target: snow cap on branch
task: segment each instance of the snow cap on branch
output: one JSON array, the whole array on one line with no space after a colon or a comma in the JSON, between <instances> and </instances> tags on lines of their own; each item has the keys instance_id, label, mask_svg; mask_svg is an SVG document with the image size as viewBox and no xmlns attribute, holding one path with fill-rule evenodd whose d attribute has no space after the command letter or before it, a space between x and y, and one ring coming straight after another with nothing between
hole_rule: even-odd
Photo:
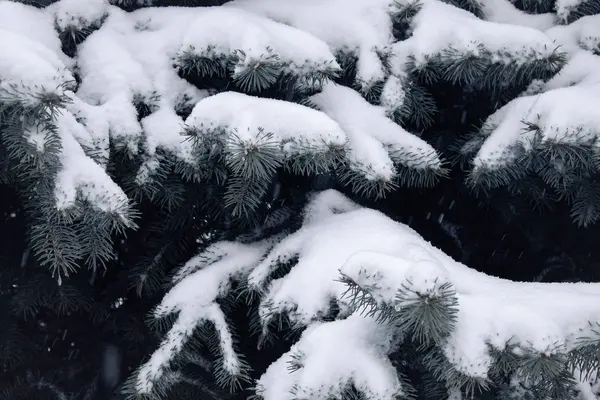
<instances>
[{"instance_id":1,"label":"snow cap on branch","mask_svg":"<svg viewBox=\"0 0 600 400\"><path fill-rule=\"evenodd\" d=\"M220 243L191 262L176 279L178 283L165 299L160 314L178 310L188 316L228 293L230 279L245 279L248 293L258 294L260 301L259 316L264 334L275 317L289 320L291 329L307 328L292 349L269 367L259 381L257 393L267 400L292 398L296 395L307 395L322 399L345 393L352 385L369 399L386 399L411 390L400 382L390 363L391 354L403 346L402 341L408 339L436 346L439 354L430 360L449 366L441 377L451 387L487 382L498 355L507 353L516 359L533 360L564 356L582 345L581 336L594 337L593 323L600 321L600 287L596 284L555 284L514 282L485 275L455 261L427 242L411 228L396 222L379 212L358 206L336 191L329 190L315 195L306 207L304 222L299 230L272 246ZM519 377L535 381L540 379L523 361ZM163 358L156 356L152 369L157 370ZM346 359L348 353L355 357L356 363ZM290 268L280 277L283 266ZM333 317L335 322L322 322ZM368 371L378 371L375 377Z\"/></svg>"},{"instance_id":2,"label":"snow cap on branch","mask_svg":"<svg viewBox=\"0 0 600 400\"><path fill-rule=\"evenodd\" d=\"M473 161L474 167L472 174L473 180L485 183L484 179L489 173L506 168L517 170L515 163L522 162L535 153L547 152L550 146L569 146L574 149L589 146L592 153L598 153L597 144L600 133L600 118L596 110L600 102L600 56L592 52L600 42L599 16L589 16L580 19L569 26L561 26L550 29L547 34L556 40L569 55L568 63L559 74L536 88L536 94L523 96L513 100L490 116L481 129L482 137L476 138L484 141ZM550 163L564 163L556 166L558 173L572 171L589 169L591 165L585 165L585 158L569 157L560 157L555 154Z\"/></svg>"},{"instance_id":3,"label":"snow cap on branch","mask_svg":"<svg viewBox=\"0 0 600 400\"><path fill-rule=\"evenodd\" d=\"M441 160L433 147L423 140L408 132L388 118L383 108L372 105L365 101L359 93L349 88L331 83L327 83L322 92L311 97L311 101L339 124L348 137L349 152L348 156L350 168L372 180L391 181L396 178L397 171L394 164L416 170L433 170L441 174Z\"/></svg>"},{"instance_id":4,"label":"snow cap on branch","mask_svg":"<svg viewBox=\"0 0 600 400\"><path fill-rule=\"evenodd\" d=\"M386 73L379 53L384 53L387 46L394 42L390 13L394 2L390 0L327 0L323 1L311 0L299 2L292 0L235 0L229 4L267 17L310 33L328 44L332 52L351 55L357 58L356 68L357 70L356 79L361 86L368 89L376 82L384 80Z\"/></svg>"},{"instance_id":5,"label":"snow cap on branch","mask_svg":"<svg viewBox=\"0 0 600 400\"><path fill-rule=\"evenodd\" d=\"M407 393L394 367L388 357L397 344L397 335L390 326L374 324L372 319L354 313L346 319L323 324L315 323L304 332L298 342L293 347L270 366L257 382L257 393L263 400L275 400L288 399L292 395L298 398L322 399L331 398L344 398L353 386L368 399L393 400L404 397Z\"/></svg>"},{"instance_id":6,"label":"snow cap on branch","mask_svg":"<svg viewBox=\"0 0 600 400\"><path fill-rule=\"evenodd\" d=\"M233 337L222 310L216 301L227 296L233 282L243 280L269 247L269 242L246 245L230 242L220 242L208 248L201 254L189 260L174 278L174 286L163 299L154 312L155 318L164 318L175 312L178 316L175 323L152 356L137 372L134 386L139 393L149 394L153 392L156 383L170 367L186 343L200 324L209 323L213 325L219 338L217 348L220 353L222 367L226 375L233 377L243 376L246 372L245 365L235 349Z\"/></svg>"}]
</instances>

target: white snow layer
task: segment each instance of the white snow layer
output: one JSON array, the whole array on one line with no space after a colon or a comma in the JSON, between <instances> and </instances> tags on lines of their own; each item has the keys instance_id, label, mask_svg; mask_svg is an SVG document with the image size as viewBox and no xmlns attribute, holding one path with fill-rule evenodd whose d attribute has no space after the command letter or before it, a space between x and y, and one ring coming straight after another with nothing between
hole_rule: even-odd
<instances>
[{"instance_id":1,"label":"white snow layer","mask_svg":"<svg viewBox=\"0 0 600 400\"><path fill-rule=\"evenodd\" d=\"M311 97L311 101L339 124L348 137L350 166L370 179L388 181L392 180L395 170L394 164L399 164L409 168L420 169L430 168L435 169L441 168L441 162L437 153L433 147L423 140L408 132L388 118L384 108L369 104L358 92L343 86L328 82L320 93Z\"/></svg>"},{"instance_id":2,"label":"white snow layer","mask_svg":"<svg viewBox=\"0 0 600 400\"><path fill-rule=\"evenodd\" d=\"M247 95L235 92L224 92L213 96L208 97L197 103L190 115L186 120L186 126L196 128L199 135L215 136L222 132L236 137L246 142L259 141L262 129L266 133L273 134L278 141L282 143L282 150L290 157L311 151L324 150L331 146L344 146L346 139L346 135L337 123L324 113L310 108L282 100L266 99Z\"/></svg>"},{"instance_id":3,"label":"white snow layer","mask_svg":"<svg viewBox=\"0 0 600 400\"><path fill-rule=\"evenodd\" d=\"M109 3L108 0L62 0L50 5L46 10L50 12L54 17L56 25L60 31L66 31L70 29L77 30L87 29L94 25L99 25L100 21L107 15Z\"/></svg>"},{"instance_id":4,"label":"white snow layer","mask_svg":"<svg viewBox=\"0 0 600 400\"><path fill-rule=\"evenodd\" d=\"M581 337L591 333L589 323L600 321L600 285L591 283L530 283L514 282L486 275L455 261L433 246L408 226L395 222L380 212L358 206L336 191L330 190L315 195L306 207L303 227L272 246L270 242L251 245L221 242L187 263L174 280L175 284L156 311L158 316L180 311L177 324L139 376L140 387L151 388L152 377L168 364L180 348L181 333L185 338L198 322L209 320L206 310L216 313L216 299L226 295L232 280L246 280L249 289L261 294L259 313L264 330L277 313L286 315L295 327L308 327L297 343L265 372L258 382L258 392L267 400L282 400L292 398L291 392L302 398L325 398L329 395L339 395L350 382L372 399L391 399L403 390L387 356L397 348L402 333L394 331L392 327L355 313L344 294L347 288L340 280L340 272L367 290L378 303L398 307L397 292L406 284L422 293L432 293L445 283L450 283L458 298L458 312L455 328L444 346L444 354L456 368L471 377L486 379L491 360L489 345L498 350L526 351L541 354L569 351L579 345ZM331 322L321 322L330 308L333 301L347 318ZM294 259L298 260L282 278L271 279L278 266ZM223 350L235 365L235 353L228 340L222 341ZM217 323L217 330L227 329ZM290 365L297 365L297 369L290 371Z\"/></svg>"},{"instance_id":5,"label":"white snow layer","mask_svg":"<svg viewBox=\"0 0 600 400\"><path fill-rule=\"evenodd\" d=\"M346 157L351 167L368 179L388 181L393 179L395 172L394 163L415 169L440 168L441 162L435 150L423 140L409 133L389 119L381 107L371 105L354 90L329 82L324 85L322 92L310 98L321 111L284 101L254 97L234 92L226 92L208 97L197 103L192 112L185 122L186 126L194 128L196 133L201 136L227 135L246 142L248 146L261 140L260 132L271 133L281 145L284 157L289 158L305 153L326 151L331 148L346 146L347 150Z\"/></svg>"},{"instance_id":6,"label":"white snow layer","mask_svg":"<svg viewBox=\"0 0 600 400\"><path fill-rule=\"evenodd\" d=\"M542 143L548 141L567 144L590 143L600 136L600 115L597 111L597 106L600 102L600 56L594 53L600 43L600 15L586 16L567 26L558 26L550 29L546 32L569 56L568 64L554 77L539 87L539 94L520 97L511 101L488 118L484 125L484 131L491 132L474 159L474 171L484 168L489 169L499 168L513 162L515 155L514 148L518 146L527 151L532 150L537 133L525 130L527 124L535 125L541 134Z\"/></svg>"},{"instance_id":7,"label":"white snow layer","mask_svg":"<svg viewBox=\"0 0 600 400\"><path fill-rule=\"evenodd\" d=\"M495 61L522 63L547 56L559 43L571 52L571 61L563 73L547 83L541 96L519 98L489 118L499 126L482 147L474 167L493 166L510 159L510 148L518 142L527 142L529 135L519 135L522 120L541 124L546 139L569 141L595 137L596 132L585 128L599 126L592 105L596 99L597 57L590 53L600 43L597 17L585 17L568 26L542 31L550 26L547 16L529 16L517 10L506 0L480 2L488 22L479 19L468 12L436 0L425 0L411 23L411 38L394 43L390 14L410 1L372 0L303 0L236 0L220 8L146 8L129 14L103 0L62 0L43 10L9 1L0 2L0 86L14 92L10 84L23 84L62 94L66 83L74 80L69 70L75 61L82 81L77 91L77 110L68 108L93 137L94 147L106 159L108 135L119 145L136 154L143 142L148 157L138 175L138 183L147 181L158 164L155 154L160 147L187 164L195 162L191 144L181 137L183 122L174 110L197 105L190 122L210 122L244 135L251 142L256 141L259 126L288 144L282 149L288 156L301 153L303 145L319 149L343 143L347 146L349 165L369 179L390 181L398 164L413 168L439 168L439 158L430 146L384 117L405 99L402 84L408 59L420 64L450 48L461 54L479 55L482 50L491 52ZM209 95L179 77L172 65L179 55L222 56L236 60L235 73L262 61L276 60L283 73L303 74L339 68L332 54L349 51L358 57L358 79L368 87L374 82L387 79L382 98L383 109L372 106L351 90L328 83L313 100L325 114L309 111L305 107L228 93L201 101ZM64 55L55 29L88 28L99 24L103 25L80 44L74 61ZM144 103L152 113L138 123L136 103ZM378 54L389 54L393 74L388 77ZM235 101L236 107L223 101Z\"/></svg>"},{"instance_id":8,"label":"white snow layer","mask_svg":"<svg viewBox=\"0 0 600 400\"><path fill-rule=\"evenodd\" d=\"M159 378L199 324L209 322L214 325L220 337L220 345L223 357L225 370L232 375L240 374L241 365L234 349L232 334L225 321L225 317L216 300L226 295L232 282L239 281L245 277L268 248L269 242L247 245L230 242L220 242L208 248L205 255L200 255L189 260L174 278L175 286L170 290L156 309L154 314L158 318L165 317L172 313L178 312L177 320L158 348L139 371L136 387L140 393L149 393L152 389L155 381Z\"/></svg>"},{"instance_id":9,"label":"white snow layer","mask_svg":"<svg viewBox=\"0 0 600 400\"><path fill-rule=\"evenodd\" d=\"M100 30L95 32L82 44L78 54L82 83L78 94L89 102L103 104L122 97L130 103L138 99L154 105L157 109L168 108L162 115L174 122L172 111L185 100L192 105L208 95L179 77L172 65L174 59L183 53L204 57L226 56L230 58L244 54L236 68L246 67L269 56L275 56L285 67L283 72L294 72L301 75L309 69L314 72L320 68L336 68L335 59L325 44L316 38L298 30L251 14L245 11L225 7L205 8L171 8L144 9L128 14L114 8ZM154 147L164 147L184 159L190 154L185 146L173 146L173 134L153 135ZM136 141L143 130L133 129L128 137L124 138L128 145ZM122 120L130 126L136 126L135 115L131 114ZM163 126L177 127L173 122L164 122Z\"/></svg>"},{"instance_id":10,"label":"white snow layer","mask_svg":"<svg viewBox=\"0 0 600 400\"><path fill-rule=\"evenodd\" d=\"M385 78L385 71L377 52L385 52L386 47L393 43L392 29L389 13L393 4L393 0L305 0L301 1L291 0L235 0L227 5L245 9L265 16L279 22L290 25L312 34L328 44L333 53L343 52L350 53L358 57L357 72L357 79L364 88L369 88L372 84Z\"/></svg>"},{"instance_id":11,"label":"white snow layer","mask_svg":"<svg viewBox=\"0 0 600 400\"><path fill-rule=\"evenodd\" d=\"M369 399L394 400L405 394L397 373L387 356L395 349L397 335L386 325L374 323L372 319L354 314L346 319L327 323L315 323L304 331L299 341L286 353L271 365L257 382L257 392L266 400L279 400L290 399L290 393L294 393L294 398L311 399L343 398L343 392L352 384ZM291 372L290 365L301 366L298 370Z\"/></svg>"},{"instance_id":12,"label":"white snow layer","mask_svg":"<svg viewBox=\"0 0 600 400\"><path fill-rule=\"evenodd\" d=\"M31 88L38 87L39 91L61 93L59 87L74 79L67 68L67 57L61 52L61 44L54 28L52 19L41 11L33 7L10 1L1 1L0 6L0 90L7 90L13 94L12 85L23 86ZM34 101L28 97L33 89L25 90L21 88L19 96L23 101Z\"/></svg>"},{"instance_id":13,"label":"white snow layer","mask_svg":"<svg viewBox=\"0 0 600 400\"><path fill-rule=\"evenodd\" d=\"M481 20L469 12L451 5L435 0L422 1L421 9L411 22L412 30L412 36L406 40L397 42L392 45L392 57L390 61L394 73L401 76L405 73L405 69L408 61L412 61L416 67L424 66L430 59L441 56L445 50L452 50L449 61L467 56L478 57L486 57L483 51L491 53L492 61L507 64L513 62L523 64L550 55L556 47L547 35L536 29L524 26ZM435 25L435 29L430 28Z\"/></svg>"},{"instance_id":14,"label":"white snow layer","mask_svg":"<svg viewBox=\"0 0 600 400\"><path fill-rule=\"evenodd\" d=\"M129 203L128 198L122 190L106 173L103 167L86 155L77 139L84 141L90 137L84 126L78 123L73 115L65 110L57 118L56 124L62 145L60 156L62 166L56 178L55 191L58 209L65 209L74 205L78 196L104 212L122 216L126 220L125 212Z\"/></svg>"}]
</instances>

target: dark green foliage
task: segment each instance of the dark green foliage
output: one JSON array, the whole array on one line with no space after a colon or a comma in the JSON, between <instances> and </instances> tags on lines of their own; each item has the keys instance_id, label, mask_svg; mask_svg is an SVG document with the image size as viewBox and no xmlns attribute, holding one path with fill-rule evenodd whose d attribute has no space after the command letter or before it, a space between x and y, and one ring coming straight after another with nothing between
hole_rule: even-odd
<instances>
[{"instance_id":1,"label":"dark green foliage","mask_svg":"<svg viewBox=\"0 0 600 400\"><path fill-rule=\"evenodd\" d=\"M529 13L536 14L540 14L552 12L554 8L554 0L515 0L511 2L513 2L516 7Z\"/></svg>"},{"instance_id":2,"label":"dark green foliage","mask_svg":"<svg viewBox=\"0 0 600 400\"><path fill-rule=\"evenodd\" d=\"M600 1L596 0L587 0L581 2L574 7L567 9L566 15L562 15L558 17L558 22L562 24L568 24L572 23L581 18L585 16L591 15L595 15L600 13Z\"/></svg>"},{"instance_id":3,"label":"dark green foliage","mask_svg":"<svg viewBox=\"0 0 600 400\"><path fill-rule=\"evenodd\" d=\"M447 3L463 9L470 12L479 18L483 18L483 12L482 7L478 0L443 0Z\"/></svg>"}]
</instances>

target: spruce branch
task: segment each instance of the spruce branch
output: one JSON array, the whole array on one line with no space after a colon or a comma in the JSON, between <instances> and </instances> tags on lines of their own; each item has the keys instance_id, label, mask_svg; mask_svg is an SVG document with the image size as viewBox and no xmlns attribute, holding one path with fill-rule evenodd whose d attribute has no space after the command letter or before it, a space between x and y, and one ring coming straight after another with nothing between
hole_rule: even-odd
<instances>
[{"instance_id":1,"label":"spruce branch","mask_svg":"<svg viewBox=\"0 0 600 400\"><path fill-rule=\"evenodd\" d=\"M252 59L248 60L245 52L241 50L235 51L235 63L234 72L232 76L233 80L240 89L247 93L259 92L272 86L278 79L282 72L282 64L278 55L273 53L273 49L267 48L267 54L262 55L256 59Z\"/></svg>"},{"instance_id":2,"label":"spruce branch","mask_svg":"<svg viewBox=\"0 0 600 400\"><path fill-rule=\"evenodd\" d=\"M228 75L228 71L232 68L230 59L222 54L220 55L216 54L214 46L209 46L205 51L205 55L200 56L194 47L184 49L179 52L174 60L174 66L186 75L197 75L201 77L210 78L214 77L223 78Z\"/></svg>"},{"instance_id":3,"label":"spruce branch","mask_svg":"<svg viewBox=\"0 0 600 400\"><path fill-rule=\"evenodd\" d=\"M253 180L259 180L266 181L271 179L277 169L282 163L280 145L274 138L274 134L265 131L260 127L257 133L246 138L248 135L241 136L234 132L229 135L226 144L225 155L226 163L234 176L238 176Z\"/></svg>"},{"instance_id":4,"label":"spruce branch","mask_svg":"<svg viewBox=\"0 0 600 400\"><path fill-rule=\"evenodd\" d=\"M578 2L570 3L566 3L566 6L563 6L556 10L557 14L557 22L564 25L567 25L572 23L583 17L591 15L595 15L600 13L600 0L583 0Z\"/></svg>"},{"instance_id":5,"label":"spruce branch","mask_svg":"<svg viewBox=\"0 0 600 400\"><path fill-rule=\"evenodd\" d=\"M479 18L484 19L484 14L482 5L480 0L442 0L447 3L463 9L470 12Z\"/></svg>"},{"instance_id":6,"label":"spruce branch","mask_svg":"<svg viewBox=\"0 0 600 400\"><path fill-rule=\"evenodd\" d=\"M453 330L457 319L458 307L458 300L451 284L435 279L426 292L419 288L414 286L412 281L408 280L397 293L395 300L395 306L396 314L394 322L402 332L407 332L413 340L426 345L433 343L442 345Z\"/></svg>"}]
</instances>

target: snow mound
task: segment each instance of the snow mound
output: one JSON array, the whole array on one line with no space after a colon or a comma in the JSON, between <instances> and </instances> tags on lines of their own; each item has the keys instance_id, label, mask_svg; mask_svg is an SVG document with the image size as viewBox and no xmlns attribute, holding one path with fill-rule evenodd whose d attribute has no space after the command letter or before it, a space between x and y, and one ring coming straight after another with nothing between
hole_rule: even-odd
<instances>
[{"instance_id":1,"label":"snow mound","mask_svg":"<svg viewBox=\"0 0 600 400\"><path fill-rule=\"evenodd\" d=\"M513 345L521 351L535 352L542 354L565 353L576 347L581 337L591 333L589 321L597 321L600 316L600 309L596 304L600 291L597 284L546 284L513 282L488 276L470 269L452 260L437 249L424 242L415 234L405 236L402 246L411 250L400 257L381 256L371 251L351 257L341 269L342 273L352 279L382 303L402 307L395 292L389 290L390 286L398 290L408 283L416 293L432 294L442 281L450 283L455 291L458 301L457 321L444 346L444 353L456 369L471 377L487 378L487 372L493 361L489 348L502 351ZM368 275L364 271L375 271L379 273ZM434 267L422 271L421 266ZM422 276L415 279L415 273Z\"/></svg>"},{"instance_id":2,"label":"snow mound","mask_svg":"<svg viewBox=\"0 0 600 400\"><path fill-rule=\"evenodd\" d=\"M387 357L394 348L397 336L389 326L374 324L372 319L355 314L346 319L322 324L315 323L304 332L299 340L290 350L271 365L257 382L257 393L265 400L289 399L290 393L299 398L323 399L328 398L343 398L345 393L352 385L361 392L366 394L368 399L391 400L396 399L405 394L396 370Z\"/></svg>"},{"instance_id":3,"label":"snow mound","mask_svg":"<svg viewBox=\"0 0 600 400\"><path fill-rule=\"evenodd\" d=\"M31 40L45 47L64 63L67 63L67 57L61 52L61 43L54 28L54 21L52 16L43 10L16 2L10 1L2 1L0 4L0 30L7 30ZM6 46L11 42L2 39L1 43ZM10 53L11 51L5 51L3 47L3 53ZM26 70L29 74L34 71Z\"/></svg>"},{"instance_id":4,"label":"snow mound","mask_svg":"<svg viewBox=\"0 0 600 400\"><path fill-rule=\"evenodd\" d=\"M407 64L417 69L424 68L430 61L439 61L443 64L450 64L464 58L476 58L491 59L491 63L521 65L551 56L554 52L556 47L547 35L536 29L528 27L482 20L464 10L437 0L423 1L419 11L411 21L411 38L393 43L391 60L392 70L396 75L402 76L406 72ZM432 24L437 29L431 29Z\"/></svg>"},{"instance_id":5,"label":"snow mound","mask_svg":"<svg viewBox=\"0 0 600 400\"><path fill-rule=\"evenodd\" d=\"M600 56L594 52L600 42L600 16L587 16L567 26L558 26L547 31L548 36L554 39L569 55L568 63L556 76L537 87L535 94L514 99L489 117L481 130L486 137L474 160L473 176L481 172L510 166L521 157L548 144L559 144L569 146L591 145L597 151L596 141L600 136L600 117L596 111L597 106L600 102Z\"/></svg>"},{"instance_id":6,"label":"snow mound","mask_svg":"<svg viewBox=\"0 0 600 400\"><path fill-rule=\"evenodd\" d=\"M86 155L82 148L80 143L93 143L89 134L83 125L79 124L73 115L65 110L57 116L56 124L61 141L62 148L60 154L60 158L62 166L56 178L55 191L58 209L65 209L75 206L77 198L84 200L95 207L106 213L120 216L124 222L128 220L127 212L130 201L122 190L107 174L103 167ZM43 132L35 132L35 136L46 134Z\"/></svg>"},{"instance_id":7,"label":"snow mound","mask_svg":"<svg viewBox=\"0 0 600 400\"><path fill-rule=\"evenodd\" d=\"M33 105L37 101L35 95L40 93L62 95L68 83L74 80L68 68L70 64L67 57L62 53L60 40L54 29L53 20L41 10L15 2L5 1L0 3L0 42L2 46L0 53L0 91L4 91L29 105Z\"/></svg>"},{"instance_id":8,"label":"snow mound","mask_svg":"<svg viewBox=\"0 0 600 400\"><path fill-rule=\"evenodd\" d=\"M320 111L285 101L260 98L233 92L220 93L198 102L185 122L186 128L194 137L208 141L221 137L228 153L233 153L241 140L245 148L260 147L266 133L272 135L268 140L278 143L279 159L293 162L297 156L345 150L344 161L357 173L368 180L391 182L396 178L396 164L414 170L441 170L441 161L435 150L423 140L407 132L388 118L382 108L370 104L353 90L329 82L324 85L321 93L313 96L309 99Z\"/></svg>"},{"instance_id":9,"label":"snow mound","mask_svg":"<svg viewBox=\"0 0 600 400\"><path fill-rule=\"evenodd\" d=\"M369 88L376 82L384 80L386 72L378 53L384 53L386 49L394 40L392 33L392 23L390 15L394 2L390 0L307 0L300 2L292 0L235 0L228 5L242 8L310 33L325 42L334 53L348 53L358 58L356 79L363 88Z\"/></svg>"},{"instance_id":10,"label":"snow mound","mask_svg":"<svg viewBox=\"0 0 600 400\"><path fill-rule=\"evenodd\" d=\"M327 75L327 71L340 69L333 55L325 43L309 33L241 9L226 6L208 8L200 11L197 17L186 31L181 44L181 52L187 52L199 58L209 58L230 62L233 57L235 61L234 78L253 68L267 64L271 64L283 74L290 74L300 77L321 72Z\"/></svg>"},{"instance_id":11,"label":"snow mound","mask_svg":"<svg viewBox=\"0 0 600 400\"><path fill-rule=\"evenodd\" d=\"M281 143L281 151L288 158L308 152L322 151L335 146L341 147L345 145L346 135L335 121L325 114L307 107L282 100L266 99L247 95L235 92L225 92L207 98L197 103L190 115L186 120L186 126L192 129L200 137L214 138L224 134L234 136L241 140L248 143L259 140L261 131L275 135L275 140Z\"/></svg>"},{"instance_id":12,"label":"snow mound","mask_svg":"<svg viewBox=\"0 0 600 400\"><path fill-rule=\"evenodd\" d=\"M555 21L555 17L552 13L538 14L530 14L518 9L510 0L480 0L479 3L485 18L484 19L488 21L512 25L522 26L544 31L554 26Z\"/></svg>"},{"instance_id":13,"label":"snow mound","mask_svg":"<svg viewBox=\"0 0 600 400\"><path fill-rule=\"evenodd\" d=\"M311 101L339 124L348 137L350 167L371 180L393 181L397 172L394 164L418 170L423 169L439 170L441 166L441 160L433 147L423 140L408 132L388 118L384 108L372 105L365 101L359 93L351 89L332 83L327 83L322 92L311 97Z\"/></svg>"}]
</instances>

